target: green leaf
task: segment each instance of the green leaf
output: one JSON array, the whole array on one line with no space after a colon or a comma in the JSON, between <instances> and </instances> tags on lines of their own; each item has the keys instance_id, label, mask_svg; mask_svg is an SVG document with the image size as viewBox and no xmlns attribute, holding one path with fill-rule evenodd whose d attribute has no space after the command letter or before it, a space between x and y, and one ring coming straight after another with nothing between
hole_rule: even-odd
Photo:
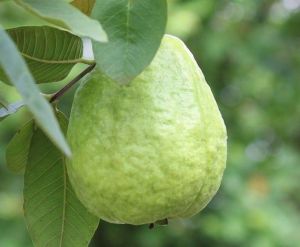
<instances>
[{"instance_id":1,"label":"green leaf","mask_svg":"<svg viewBox=\"0 0 300 247\"><path fill-rule=\"evenodd\" d=\"M95 0L75 0L71 2L71 4L79 9L85 14L89 16L91 13L95 3Z\"/></svg>"},{"instance_id":2,"label":"green leaf","mask_svg":"<svg viewBox=\"0 0 300 247\"><path fill-rule=\"evenodd\" d=\"M24 106L24 103L20 101L18 102L17 102L7 105L2 104L4 103L0 103L0 104L4 107L0 108L0 121L4 120L4 119L10 115L11 115L17 112L20 108Z\"/></svg>"},{"instance_id":3,"label":"green leaf","mask_svg":"<svg viewBox=\"0 0 300 247\"><path fill-rule=\"evenodd\" d=\"M40 1L42 0L15 0L15 2L27 10L45 20L52 24L69 30L73 33L83 37L88 37L96 41L103 42L107 42L107 37L99 22L92 19L82 13L75 7L62 0Z\"/></svg>"},{"instance_id":4,"label":"green leaf","mask_svg":"<svg viewBox=\"0 0 300 247\"><path fill-rule=\"evenodd\" d=\"M9 170L15 173L19 173L23 172L28 160L29 151L31 143L31 139L33 134L34 128L34 124L33 120L31 120L22 127L14 136L8 145L6 151L6 160L7 166Z\"/></svg>"},{"instance_id":5,"label":"green leaf","mask_svg":"<svg viewBox=\"0 0 300 247\"><path fill-rule=\"evenodd\" d=\"M142 1L124 0L97 0L96 5L93 11L92 16L103 24L109 38L109 42L104 44L98 43L94 43L94 50L97 64L104 73L114 80L125 83L130 81L140 73L149 65L156 53L164 33L167 19L167 7L166 0L146 0Z\"/></svg>"},{"instance_id":6,"label":"green leaf","mask_svg":"<svg viewBox=\"0 0 300 247\"><path fill-rule=\"evenodd\" d=\"M82 247L87 246L93 235L99 222L98 218L90 214L77 198L69 182L65 164L65 159L62 155L39 129L36 129L33 134L28 158L28 162L26 165L24 183L24 208L25 218L29 232L35 246L72 247ZM59 112L58 119L61 125L62 129L66 130L67 125L67 121L63 114Z\"/></svg>"},{"instance_id":7,"label":"green leaf","mask_svg":"<svg viewBox=\"0 0 300 247\"><path fill-rule=\"evenodd\" d=\"M71 33L47 26L26 26L6 30L15 43L26 62L36 82L39 83L55 82L64 79L69 73L75 64L80 63L90 64L94 62L92 53L87 51L92 50L91 46L91 42L85 42L79 37L71 34ZM0 71L0 80L7 81L7 79L3 72Z\"/></svg>"},{"instance_id":8,"label":"green leaf","mask_svg":"<svg viewBox=\"0 0 300 247\"><path fill-rule=\"evenodd\" d=\"M6 32L0 27L0 65L4 70L7 76L23 98L24 103L26 104L36 120L39 125L45 132L49 137L67 156L70 156L71 154L69 147L60 129L55 116L52 108L45 98L41 95L39 90L22 57L19 53L17 48L14 43Z\"/></svg>"}]
</instances>

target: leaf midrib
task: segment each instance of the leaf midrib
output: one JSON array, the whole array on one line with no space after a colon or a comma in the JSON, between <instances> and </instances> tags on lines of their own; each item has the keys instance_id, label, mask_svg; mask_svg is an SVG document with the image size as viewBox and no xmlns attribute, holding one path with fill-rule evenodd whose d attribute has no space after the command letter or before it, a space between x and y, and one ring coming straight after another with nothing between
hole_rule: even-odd
<instances>
[{"instance_id":1,"label":"leaf midrib","mask_svg":"<svg viewBox=\"0 0 300 247\"><path fill-rule=\"evenodd\" d=\"M21 52L19 53L26 58L31 59L31 60L43 63L54 64L73 64L77 63L92 64L96 61L94 60L89 60L81 58L77 59L63 60L47 60L34 57L31 56L25 53Z\"/></svg>"},{"instance_id":2,"label":"leaf midrib","mask_svg":"<svg viewBox=\"0 0 300 247\"><path fill-rule=\"evenodd\" d=\"M129 48L129 28L130 20L130 16L131 2L132 4L131 0L128 0L127 6L126 17L126 43L124 55L124 67L125 67L127 63L126 61L128 57L129 51L128 46Z\"/></svg>"}]
</instances>

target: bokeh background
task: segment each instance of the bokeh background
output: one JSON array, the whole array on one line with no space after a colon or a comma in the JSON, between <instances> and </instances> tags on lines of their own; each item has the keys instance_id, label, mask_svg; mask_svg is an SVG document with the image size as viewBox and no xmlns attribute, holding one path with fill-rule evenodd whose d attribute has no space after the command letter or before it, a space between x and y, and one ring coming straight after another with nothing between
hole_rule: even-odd
<instances>
[{"instance_id":1,"label":"bokeh background","mask_svg":"<svg viewBox=\"0 0 300 247\"><path fill-rule=\"evenodd\" d=\"M157 227L150 231L147 226L136 227L124 225L114 225L102 222L90 247L121 247L125 246L138 247L180 247L185 246L194 247L233 247L237 246L256 247L300 247L300 0L169 0L169 20L167 32L178 36L186 42L202 69L213 91L228 128L229 142L228 164L222 185L217 195L204 211L193 218L172 222L166 227ZM22 213L22 176L15 176L8 171L5 165L5 147L14 133L30 116L26 110L22 110L13 116L1 122L0 127L0 247L31 247L32 243L27 233ZM0 3L0 24L8 28L20 25L38 25L43 24L39 20L29 16L20 9L16 11L12 7L12 3ZM19 98L14 89L0 83L0 95L10 102ZM72 101L74 89L60 103L61 108L68 114ZM66 81L41 87L46 92L53 92L64 84ZM73 75L83 68L78 65L73 71Z\"/></svg>"}]
</instances>

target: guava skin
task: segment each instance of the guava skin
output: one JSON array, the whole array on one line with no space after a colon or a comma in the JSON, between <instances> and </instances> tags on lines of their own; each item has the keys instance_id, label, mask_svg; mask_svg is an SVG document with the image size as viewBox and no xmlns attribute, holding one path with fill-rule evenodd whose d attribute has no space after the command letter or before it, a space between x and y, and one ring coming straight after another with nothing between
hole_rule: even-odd
<instances>
[{"instance_id":1,"label":"guava skin","mask_svg":"<svg viewBox=\"0 0 300 247\"><path fill-rule=\"evenodd\" d=\"M73 160L66 162L71 182L78 197L88 210L102 219L112 223L137 225L155 222L159 220L185 218L196 214L208 204L219 188L226 163L227 149L227 138L225 125L214 98L197 63L183 42L172 36L166 35L155 58L147 69L128 85L119 85L97 71L92 74L90 79L81 85L76 94L71 114L68 132L68 139L73 152Z\"/></svg>"}]
</instances>

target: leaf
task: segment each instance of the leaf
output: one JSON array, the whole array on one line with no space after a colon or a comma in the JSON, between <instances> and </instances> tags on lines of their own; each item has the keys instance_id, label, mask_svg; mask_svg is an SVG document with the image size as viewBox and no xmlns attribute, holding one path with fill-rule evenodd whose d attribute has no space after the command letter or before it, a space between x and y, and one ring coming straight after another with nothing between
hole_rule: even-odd
<instances>
[{"instance_id":1,"label":"leaf","mask_svg":"<svg viewBox=\"0 0 300 247\"><path fill-rule=\"evenodd\" d=\"M24 208L25 218L29 232L35 246L72 247L82 247L87 246L93 235L100 220L89 213L77 198L68 180L64 157L53 145L46 137L41 130L36 129L33 134L28 158L28 162L26 165L24 183ZM67 121L63 114L59 112L58 119L61 125L62 129L66 130L67 125Z\"/></svg>"},{"instance_id":2,"label":"leaf","mask_svg":"<svg viewBox=\"0 0 300 247\"><path fill-rule=\"evenodd\" d=\"M23 98L23 102L26 104L36 120L39 125L45 132L48 136L68 157L71 153L67 143L60 129L51 106L41 94L30 73L22 57L19 53L15 45L7 33L0 27L0 65L4 70L7 76L20 94Z\"/></svg>"},{"instance_id":3,"label":"leaf","mask_svg":"<svg viewBox=\"0 0 300 247\"><path fill-rule=\"evenodd\" d=\"M34 124L33 120L31 120L22 127L14 136L8 145L6 151L6 160L7 166L9 170L15 173L19 173L23 172L28 161L28 158L31 141L34 129Z\"/></svg>"},{"instance_id":4,"label":"leaf","mask_svg":"<svg viewBox=\"0 0 300 247\"><path fill-rule=\"evenodd\" d=\"M70 30L74 34L84 37L88 37L97 41L102 42L106 42L107 38L106 34L102 28L100 23L90 18L82 13L75 7L62 0L50 0L52 1L44 0L15 0L16 3L27 10L45 20L52 24L62 28Z\"/></svg>"},{"instance_id":5,"label":"leaf","mask_svg":"<svg viewBox=\"0 0 300 247\"><path fill-rule=\"evenodd\" d=\"M4 105L3 103L0 104L4 107L0 108L0 121L4 120L6 117L15 113L22 107L24 106L24 103L20 101L18 102L16 102L8 105Z\"/></svg>"},{"instance_id":6,"label":"leaf","mask_svg":"<svg viewBox=\"0 0 300 247\"><path fill-rule=\"evenodd\" d=\"M85 42L79 37L71 34L71 33L47 26L26 26L6 30L15 43L26 62L33 76L37 83L55 82L64 79L69 73L75 64L80 63L90 64L94 62L93 58L93 54L89 54L85 51L91 50L91 42ZM7 79L3 72L0 71L0 80L7 81Z\"/></svg>"},{"instance_id":7,"label":"leaf","mask_svg":"<svg viewBox=\"0 0 300 247\"><path fill-rule=\"evenodd\" d=\"M149 65L156 53L164 33L167 19L167 7L166 0L146 0L142 1L124 0L97 0L92 16L101 22L109 37L109 42L104 44L98 43L94 43L94 50L97 64L106 75L117 81L125 83L130 81L144 70L145 67Z\"/></svg>"},{"instance_id":8,"label":"leaf","mask_svg":"<svg viewBox=\"0 0 300 247\"><path fill-rule=\"evenodd\" d=\"M85 14L89 16L91 13L95 3L95 0L75 0L71 2L71 4L79 9Z\"/></svg>"}]
</instances>

